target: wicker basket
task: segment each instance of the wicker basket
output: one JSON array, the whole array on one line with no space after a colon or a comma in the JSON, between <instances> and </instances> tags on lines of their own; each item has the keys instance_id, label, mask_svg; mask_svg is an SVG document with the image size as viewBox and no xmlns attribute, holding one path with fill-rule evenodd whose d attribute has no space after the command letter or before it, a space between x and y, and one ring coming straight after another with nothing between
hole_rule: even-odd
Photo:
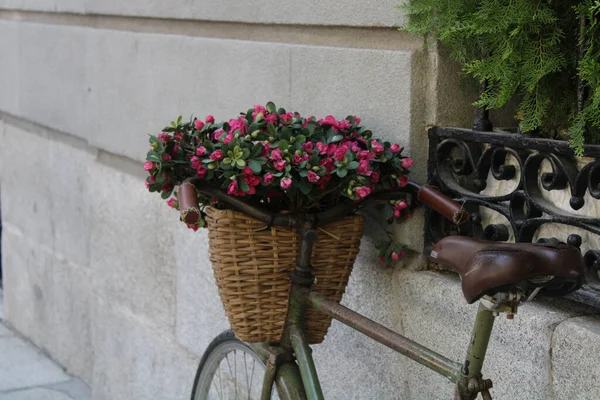
<instances>
[{"instance_id":1,"label":"wicker basket","mask_svg":"<svg viewBox=\"0 0 600 400\"><path fill-rule=\"evenodd\" d=\"M219 293L231 326L240 339L247 342L263 342L278 343L282 337L286 318L291 284L289 277L295 265L300 243L300 239L295 230L276 227L264 230L265 224L236 211L208 208L207 213L209 236L210 256ZM313 288L329 299L339 302L345 290L359 247L364 225L364 218L360 216L351 216L319 228L319 238L313 248L312 263L317 281ZM309 308L307 312L307 334L309 343L314 344L322 342L331 323L330 317Z\"/></svg>"}]
</instances>

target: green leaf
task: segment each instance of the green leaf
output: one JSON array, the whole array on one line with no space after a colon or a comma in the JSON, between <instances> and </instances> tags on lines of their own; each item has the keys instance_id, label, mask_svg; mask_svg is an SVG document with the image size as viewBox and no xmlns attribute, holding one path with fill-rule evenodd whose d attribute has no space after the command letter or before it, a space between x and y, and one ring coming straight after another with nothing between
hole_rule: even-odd
<instances>
[{"instance_id":1,"label":"green leaf","mask_svg":"<svg viewBox=\"0 0 600 400\"><path fill-rule=\"evenodd\" d=\"M299 174L301 177L305 177L307 176L309 171L305 170L301 170L300 172L299 170Z\"/></svg>"},{"instance_id":2,"label":"green leaf","mask_svg":"<svg viewBox=\"0 0 600 400\"><path fill-rule=\"evenodd\" d=\"M238 159L237 161L236 159L236 164L239 169L244 169L246 165L246 162L244 160L240 159Z\"/></svg>"},{"instance_id":3,"label":"green leaf","mask_svg":"<svg viewBox=\"0 0 600 400\"><path fill-rule=\"evenodd\" d=\"M311 192L312 188L313 188L311 183L307 181L301 180L299 184L299 188L302 193L306 195L307 195Z\"/></svg>"},{"instance_id":4,"label":"green leaf","mask_svg":"<svg viewBox=\"0 0 600 400\"><path fill-rule=\"evenodd\" d=\"M304 135L300 134L301 135L296 136L296 143L299 143L300 145L306 142L306 137Z\"/></svg>"},{"instance_id":5,"label":"green leaf","mask_svg":"<svg viewBox=\"0 0 600 400\"><path fill-rule=\"evenodd\" d=\"M238 179L238 184L240 189L244 192L248 192L250 189L249 185L242 179Z\"/></svg>"},{"instance_id":6,"label":"green leaf","mask_svg":"<svg viewBox=\"0 0 600 400\"><path fill-rule=\"evenodd\" d=\"M147 157L146 159L147 161L158 162L160 161L160 158L156 153L152 152L148 152L150 153L147 153Z\"/></svg>"},{"instance_id":7,"label":"green leaf","mask_svg":"<svg viewBox=\"0 0 600 400\"><path fill-rule=\"evenodd\" d=\"M340 141L345 137L342 135L333 135L329 141L329 143L335 143Z\"/></svg>"},{"instance_id":8,"label":"green leaf","mask_svg":"<svg viewBox=\"0 0 600 400\"><path fill-rule=\"evenodd\" d=\"M266 105L266 110L270 113L275 113L277 108L276 109L276 105L272 102L268 102Z\"/></svg>"},{"instance_id":9,"label":"green leaf","mask_svg":"<svg viewBox=\"0 0 600 400\"><path fill-rule=\"evenodd\" d=\"M343 178L347 175L348 171L346 168L338 168L335 172L337 173L338 177Z\"/></svg>"},{"instance_id":10,"label":"green leaf","mask_svg":"<svg viewBox=\"0 0 600 400\"><path fill-rule=\"evenodd\" d=\"M257 162L261 165L263 165L267 163L267 159L264 157L255 157L253 160Z\"/></svg>"},{"instance_id":11,"label":"green leaf","mask_svg":"<svg viewBox=\"0 0 600 400\"><path fill-rule=\"evenodd\" d=\"M250 159L248 162L248 165L251 170L255 173L257 174L261 172L262 167L261 164L254 159Z\"/></svg>"},{"instance_id":12,"label":"green leaf","mask_svg":"<svg viewBox=\"0 0 600 400\"><path fill-rule=\"evenodd\" d=\"M166 199L170 197L173 191L173 189L167 191L163 191L161 194L161 197L162 199Z\"/></svg>"},{"instance_id":13,"label":"green leaf","mask_svg":"<svg viewBox=\"0 0 600 400\"><path fill-rule=\"evenodd\" d=\"M356 161L352 161L347 164L346 169L350 170L354 170L358 168L359 164L360 163Z\"/></svg>"},{"instance_id":14,"label":"green leaf","mask_svg":"<svg viewBox=\"0 0 600 400\"><path fill-rule=\"evenodd\" d=\"M254 158L260 156L262 152L263 147L262 144L258 143L256 143L252 148L250 155L251 158Z\"/></svg>"},{"instance_id":15,"label":"green leaf","mask_svg":"<svg viewBox=\"0 0 600 400\"><path fill-rule=\"evenodd\" d=\"M279 141L277 147L282 150L287 150L289 147L289 142L286 140L284 139Z\"/></svg>"},{"instance_id":16,"label":"green leaf","mask_svg":"<svg viewBox=\"0 0 600 400\"><path fill-rule=\"evenodd\" d=\"M176 124L179 125L180 125L182 120L182 116L180 115L177 120Z\"/></svg>"},{"instance_id":17,"label":"green leaf","mask_svg":"<svg viewBox=\"0 0 600 400\"><path fill-rule=\"evenodd\" d=\"M242 152L242 156L245 160L246 159L248 158L250 154L250 150L247 148L243 148Z\"/></svg>"},{"instance_id":18,"label":"green leaf","mask_svg":"<svg viewBox=\"0 0 600 400\"><path fill-rule=\"evenodd\" d=\"M274 137L276 137L277 133L275 126L273 124L269 123L268 125L267 123L267 129L270 135Z\"/></svg>"}]
</instances>

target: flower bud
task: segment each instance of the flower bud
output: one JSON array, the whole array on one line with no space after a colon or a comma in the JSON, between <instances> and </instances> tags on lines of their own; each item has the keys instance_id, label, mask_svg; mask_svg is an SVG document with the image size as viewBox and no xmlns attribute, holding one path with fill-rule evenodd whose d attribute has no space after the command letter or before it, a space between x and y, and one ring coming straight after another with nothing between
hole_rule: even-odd
<instances>
[{"instance_id":1,"label":"flower bud","mask_svg":"<svg viewBox=\"0 0 600 400\"><path fill-rule=\"evenodd\" d=\"M234 136L235 139L239 139L239 133L236 133Z\"/></svg>"},{"instance_id":2,"label":"flower bud","mask_svg":"<svg viewBox=\"0 0 600 400\"><path fill-rule=\"evenodd\" d=\"M296 140L297 139L293 136L291 137L290 138L290 143L294 143Z\"/></svg>"},{"instance_id":3,"label":"flower bud","mask_svg":"<svg viewBox=\"0 0 600 400\"><path fill-rule=\"evenodd\" d=\"M217 163L216 162L212 162L207 165L207 169L211 170L216 169L217 165Z\"/></svg>"},{"instance_id":4,"label":"flower bud","mask_svg":"<svg viewBox=\"0 0 600 400\"><path fill-rule=\"evenodd\" d=\"M296 150L294 153L294 154L299 156L302 155L302 151L300 150Z\"/></svg>"},{"instance_id":5,"label":"flower bud","mask_svg":"<svg viewBox=\"0 0 600 400\"><path fill-rule=\"evenodd\" d=\"M315 166L311 168L312 170L316 172L320 171L321 168L319 166Z\"/></svg>"},{"instance_id":6,"label":"flower bud","mask_svg":"<svg viewBox=\"0 0 600 400\"><path fill-rule=\"evenodd\" d=\"M251 133L252 138L256 138L258 135L260 131L259 130L255 130L255 131Z\"/></svg>"},{"instance_id":7,"label":"flower bud","mask_svg":"<svg viewBox=\"0 0 600 400\"><path fill-rule=\"evenodd\" d=\"M305 169L310 169L311 168L311 164L309 163L307 163L305 167L307 168Z\"/></svg>"},{"instance_id":8,"label":"flower bud","mask_svg":"<svg viewBox=\"0 0 600 400\"><path fill-rule=\"evenodd\" d=\"M245 141L247 142L249 142L253 139L249 136L245 136Z\"/></svg>"},{"instance_id":9,"label":"flower bud","mask_svg":"<svg viewBox=\"0 0 600 400\"><path fill-rule=\"evenodd\" d=\"M264 119L264 115L261 111L261 113L259 113L255 116L254 120L255 122L259 122Z\"/></svg>"}]
</instances>

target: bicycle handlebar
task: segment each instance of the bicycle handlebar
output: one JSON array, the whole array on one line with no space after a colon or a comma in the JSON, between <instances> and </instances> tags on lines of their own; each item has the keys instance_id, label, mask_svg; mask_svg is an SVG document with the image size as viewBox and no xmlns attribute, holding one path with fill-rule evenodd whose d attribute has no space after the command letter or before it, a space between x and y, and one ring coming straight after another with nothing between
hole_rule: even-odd
<instances>
[{"instance_id":1,"label":"bicycle handlebar","mask_svg":"<svg viewBox=\"0 0 600 400\"><path fill-rule=\"evenodd\" d=\"M231 196L219 189L210 186L198 178L188 178L181 184L179 191L179 207L182 220L189 225L194 225L200 217L197 195L198 191L210 198L214 198L228 205L233 208L269 225L288 227L296 227L299 221L293 214L276 214L260 209L237 197ZM410 182L409 186L412 190L416 190L418 200L436 211L457 225L464 223L469 219L469 214L463 209L461 205L431 187ZM314 214L316 221L323 225L340 219L359 207L362 203L350 203L337 206L326 211ZM381 195L392 199L394 194L400 191L387 191ZM373 197L378 197L376 192Z\"/></svg>"}]
</instances>

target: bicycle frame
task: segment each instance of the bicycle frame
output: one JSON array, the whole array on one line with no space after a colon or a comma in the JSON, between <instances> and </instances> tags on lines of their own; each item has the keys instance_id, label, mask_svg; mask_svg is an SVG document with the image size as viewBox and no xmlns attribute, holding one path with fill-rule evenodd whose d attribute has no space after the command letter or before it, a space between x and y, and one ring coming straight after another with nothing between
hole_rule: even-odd
<instances>
[{"instance_id":1,"label":"bicycle frame","mask_svg":"<svg viewBox=\"0 0 600 400\"><path fill-rule=\"evenodd\" d=\"M328 300L310 288L314 278L311 273L310 258L313 243L318 234L310 222L306 222L301 232L302 241L297 265L291 277L292 287L289 302L289 309L284 336L280 345L274 348L265 344L253 346L257 352L262 353L267 360L262 399L270 399L273 383L276 377L283 374L292 379L293 385L303 385L299 393L305 393L306 399L315 400L324 399L309 345L304 330L304 320L306 308L310 306L409 358L444 376L456 385L455 400L473 400L481 392L484 399L492 399L488 391L492 386L491 381L482 379L481 371L494 321L494 312L482 304L480 304L464 364L457 363L430 349L417 343L333 301ZM298 368L290 367L290 359L293 352ZM302 380L297 379L298 369Z\"/></svg>"}]
</instances>

